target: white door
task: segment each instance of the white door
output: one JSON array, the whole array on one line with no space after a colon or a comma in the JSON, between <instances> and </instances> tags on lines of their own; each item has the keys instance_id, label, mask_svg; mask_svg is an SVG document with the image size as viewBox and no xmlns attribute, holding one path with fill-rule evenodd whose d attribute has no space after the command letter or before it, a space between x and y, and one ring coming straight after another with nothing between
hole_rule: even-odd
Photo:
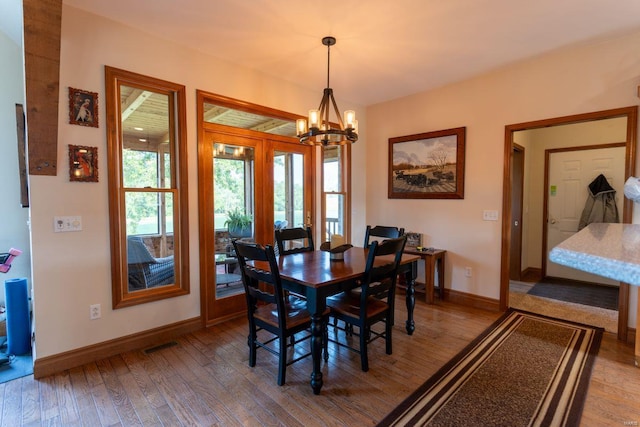
<instances>
[{"instance_id":1,"label":"white door","mask_svg":"<svg viewBox=\"0 0 640 427\"><path fill-rule=\"evenodd\" d=\"M549 184L548 194L547 249L546 276L557 277L592 282L618 285L618 282L557 264L549 260L548 255L551 249L577 232L580 218L588 196L588 186L599 174L603 174L609 183L616 191L616 202L620 216L622 220L625 147L614 147L583 150L552 152L549 156L548 180Z\"/></svg>"}]
</instances>

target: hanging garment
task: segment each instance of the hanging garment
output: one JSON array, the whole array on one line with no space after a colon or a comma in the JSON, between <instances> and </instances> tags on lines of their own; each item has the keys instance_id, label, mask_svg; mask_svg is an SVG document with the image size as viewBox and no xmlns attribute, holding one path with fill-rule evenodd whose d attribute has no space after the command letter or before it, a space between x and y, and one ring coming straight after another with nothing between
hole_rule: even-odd
<instances>
[{"instance_id":1,"label":"hanging garment","mask_svg":"<svg viewBox=\"0 0 640 427\"><path fill-rule=\"evenodd\" d=\"M589 195L585 204L580 220L578 230L580 230L591 223L619 223L619 216L615 198L616 191L612 188L603 174L600 174L589 184L588 189Z\"/></svg>"}]
</instances>

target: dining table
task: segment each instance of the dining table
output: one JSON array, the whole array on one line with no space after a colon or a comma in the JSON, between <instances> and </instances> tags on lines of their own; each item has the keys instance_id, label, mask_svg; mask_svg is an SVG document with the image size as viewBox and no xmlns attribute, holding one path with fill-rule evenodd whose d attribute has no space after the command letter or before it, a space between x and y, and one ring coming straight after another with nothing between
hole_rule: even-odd
<instances>
[{"instance_id":1,"label":"dining table","mask_svg":"<svg viewBox=\"0 0 640 427\"><path fill-rule=\"evenodd\" d=\"M359 247L352 247L344 252L342 260L333 260L329 252L320 250L284 255L278 257L279 272L283 288L306 297L307 309L311 316L311 348L313 369L310 383L314 394L319 394L323 385L323 375L321 371L321 356L323 345L324 314L326 307L326 301L327 297L359 286L359 280L363 278L365 271L368 249ZM409 335L413 334L415 327L413 316L415 301L414 289L417 272L417 263L420 258L415 255L403 254L399 271L405 278L407 315L406 330ZM393 261L393 255L381 257L379 262Z\"/></svg>"}]
</instances>

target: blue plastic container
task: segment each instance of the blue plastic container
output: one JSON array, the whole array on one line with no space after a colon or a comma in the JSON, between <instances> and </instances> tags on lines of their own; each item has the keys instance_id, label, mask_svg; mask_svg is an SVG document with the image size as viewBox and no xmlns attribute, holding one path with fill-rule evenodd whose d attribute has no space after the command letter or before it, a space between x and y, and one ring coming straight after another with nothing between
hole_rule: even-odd
<instances>
[{"instance_id":1,"label":"blue plastic container","mask_svg":"<svg viewBox=\"0 0 640 427\"><path fill-rule=\"evenodd\" d=\"M31 352L30 315L27 282L27 278L5 279L6 330L7 328L7 353L11 354L20 355Z\"/></svg>"}]
</instances>

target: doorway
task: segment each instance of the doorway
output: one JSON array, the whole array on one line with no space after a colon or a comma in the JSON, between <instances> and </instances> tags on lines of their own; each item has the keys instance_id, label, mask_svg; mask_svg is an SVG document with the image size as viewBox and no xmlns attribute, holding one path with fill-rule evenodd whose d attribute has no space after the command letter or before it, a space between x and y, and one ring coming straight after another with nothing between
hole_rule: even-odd
<instances>
[{"instance_id":1,"label":"doorway","mask_svg":"<svg viewBox=\"0 0 640 427\"><path fill-rule=\"evenodd\" d=\"M591 133L587 136L599 136L599 144L604 140L610 142L623 142L625 147L624 170L625 179L635 171L635 152L637 117L637 106L611 110L510 125L505 128L505 155L502 229L503 233L500 299L500 306L504 311L509 305L509 285L511 269L513 223L512 176L514 169L512 152L514 141L528 149L526 153L531 153L525 160L524 182L529 191L524 191L524 214L521 223L524 239L531 235L542 235L543 219L544 215L542 210L532 209L543 204L542 200L547 189L542 179L533 179L536 175L540 177L544 175L544 148L538 155L537 144L530 141L531 134L522 131L539 132L553 128L562 134L570 129L569 125L578 124L609 124L605 120L616 119L624 121L622 136L616 140L607 139L607 125L596 133ZM629 289L627 284L621 283L618 305L618 338L625 342L627 338L628 306ZM523 245L522 258L524 267L531 264L531 258L540 257L538 264L542 271L542 241L537 251ZM622 222L630 223L633 204L625 199L621 215ZM581 145L575 141L575 137L566 134L562 136L562 146ZM585 138L583 134L579 139L584 146ZM518 133L527 137L518 139Z\"/></svg>"},{"instance_id":2,"label":"doorway","mask_svg":"<svg viewBox=\"0 0 640 427\"><path fill-rule=\"evenodd\" d=\"M209 326L240 315L246 310L244 290L232 241L239 239L264 245L274 244L274 230L276 226L288 228L311 222L313 177L312 169L314 152L313 147L302 145L288 138L207 124L199 145L199 190L201 286L204 322Z\"/></svg>"}]
</instances>

